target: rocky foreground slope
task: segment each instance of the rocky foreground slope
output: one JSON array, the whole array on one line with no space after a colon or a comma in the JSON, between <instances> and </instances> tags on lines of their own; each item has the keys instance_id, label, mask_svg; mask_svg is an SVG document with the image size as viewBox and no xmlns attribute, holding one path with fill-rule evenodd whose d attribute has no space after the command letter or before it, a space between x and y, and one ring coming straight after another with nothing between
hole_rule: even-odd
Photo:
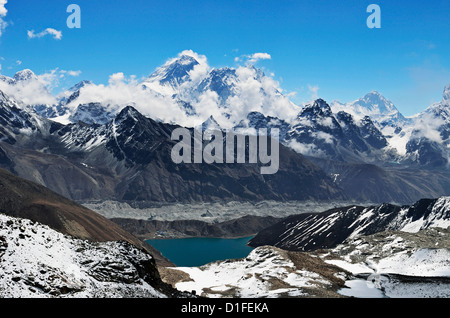
<instances>
[{"instance_id":1,"label":"rocky foreground slope","mask_svg":"<svg viewBox=\"0 0 450 318\"><path fill-rule=\"evenodd\" d=\"M80 239L98 242L115 241L123 240L148 251L156 258L159 263L170 265L170 262L161 256L160 252L131 234L105 217L40 185L18 177L5 170L0 169L0 213L15 217L29 219L36 222L47 225L57 231Z\"/></svg>"},{"instance_id":2,"label":"rocky foreground slope","mask_svg":"<svg viewBox=\"0 0 450 318\"><path fill-rule=\"evenodd\" d=\"M160 298L188 296L177 291L162 282L156 267L154 259L149 253L125 241L95 242L79 239L57 232L49 227L30 220L11 217L0 214L0 298L24 298L37 297L42 298L53 297L100 298L133 297Z\"/></svg>"}]
</instances>

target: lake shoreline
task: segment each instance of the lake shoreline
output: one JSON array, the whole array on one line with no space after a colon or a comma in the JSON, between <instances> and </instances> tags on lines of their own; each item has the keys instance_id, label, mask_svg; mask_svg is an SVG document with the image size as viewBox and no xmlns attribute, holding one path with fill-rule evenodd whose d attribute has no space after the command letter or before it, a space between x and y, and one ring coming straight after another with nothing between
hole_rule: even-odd
<instances>
[{"instance_id":1,"label":"lake shoreline","mask_svg":"<svg viewBox=\"0 0 450 318\"><path fill-rule=\"evenodd\" d=\"M198 267L212 262L233 259L240 259L246 257L254 249L247 244L254 236L246 236L246 237L230 239L220 238L202 238L198 237L175 239L162 239L146 240L145 242L158 250L166 258L177 267Z\"/></svg>"}]
</instances>

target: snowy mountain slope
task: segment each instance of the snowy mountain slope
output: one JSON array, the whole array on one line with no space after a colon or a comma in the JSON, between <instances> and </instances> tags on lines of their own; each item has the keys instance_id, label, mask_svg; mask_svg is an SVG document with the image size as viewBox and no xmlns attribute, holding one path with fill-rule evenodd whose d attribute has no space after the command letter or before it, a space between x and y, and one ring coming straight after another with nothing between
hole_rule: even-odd
<instances>
[{"instance_id":1,"label":"snowy mountain slope","mask_svg":"<svg viewBox=\"0 0 450 318\"><path fill-rule=\"evenodd\" d=\"M412 233L392 231L382 232L372 235L348 239L333 249L324 251L319 253L320 257L327 263L335 265L352 273L356 277L346 282L347 288L340 290L341 294L358 297L364 297L368 291L380 293L378 297L405 298L445 298L450 296L450 234L449 229L435 228L430 228ZM355 287L366 287L358 292Z\"/></svg>"},{"instance_id":2,"label":"snowy mountain slope","mask_svg":"<svg viewBox=\"0 0 450 318\"><path fill-rule=\"evenodd\" d=\"M78 99L80 96L82 89L93 84L91 81L83 80L73 86L67 90L62 92L57 97L57 104L47 108L47 110L37 110L40 115L44 117L63 124L74 123L78 122L79 120L83 120L88 123L104 122L104 117L108 115L109 112L107 108L97 102L79 103ZM91 112L92 105L97 105Z\"/></svg>"},{"instance_id":3,"label":"snowy mountain slope","mask_svg":"<svg viewBox=\"0 0 450 318\"><path fill-rule=\"evenodd\" d=\"M80 121L89 124L105 124L109 122L114 118L114 114L106 107L99 103L89 103L87 104L82 104L78 105L73 113L69 117L69 121L76 123Z\"/></svg>"},{"instance_id":4,"label":"snowy mountain slope","mask_svg":"<svg viewBox=\"0 0 450 318\"><path fill-rule=\"evenodd\" d=\"M237 85L238 77L236 73L236 69L226 67L224 68L211 70L207 77L203 79L196 89L199 94L209 90L213 92L217 93L220 102L223 106L226 103L227 99L233 96L237 96Z\"/></svg>"},{"instance_id":5,"label":"snowy mountain slope","mask_svg":"<svg viewBox=\"0 0 450 318\"><path fill-rule=\"evenodd\" d=\"M116 224L105 217L40 185L18 177L15 175L0 168L0 187L1 191L0 202L0 212L9 216L29 219L35 222L47 225L53 229L60 232L80 239L84 239L101 242L110 241L126 241L150 252L159 264L171 264L166 259L161 256L159 252L149 245L132 235ZM80 176L64 167L65 174L64 175L67 179L79 178ZM49 172L54 177L56 173Z\"/></svg>"},{"instance_id":6,"label":"snowy mountain slope","mask_svg":"<svg viewBox=\"0 0 450 318\"><path fill-rule=\"evenodd\" d=\"M448 166L450 158L450 84L444 88L442 101L432 105L414 118L414 125L410 128L411 132L410 137L406 145L406 149L405 162L418 162L424 166L438 167L443 166Z\"/></svg>"},{"instance_id":7,"label":"snowy mountain slope","mask_svg":"<svg viewBox=\"0 0 450 318\"><path fill-rule=\"evenodd\" d=\"M0 278L0 296L6 298L50 298L55 297L74 298L104 298L143 297L148 298L165 297L174 297L167 288L162 288L163 284L159 283L156 269L152 256L123 241L100 243L95 243L67 236L53 230L48 227L29 220L10 217L0 214L0 270L2 274Z\"/></svg>"},{"instance_id":8,"label":"snowy mountain slope","mask_svg":"<svg viewBox=\"0 0 450 318\"><path fill-rule=\"evenodd\" d=\"M449 230L435 227L415 232L395 231L382 232L367 236L362 236L348 239L336 247L324 253L322 257L329 263L342 267L354 274L370 273L387 274L394 274L410 276L431 277L447 276L450 277L450 251ZM334 260L330 260L335 257L339 259Z\"/></svg>"},{"instance_id":9,"label":"snowy mountain slope","mask_svg":"<svg viewBox=\"0 0 450 318\"><path fill-rule=\"evenodd\" d=\"M249 243L250 246L272 245L283 249L295 251L306 251L334 247L349 238L353 238L363 235L368 235L388 230L393 230L414 232L433 227L450 227L450 197L442 197L438 199L423 199L410 206L397 206L389 204L369 207L354 206L334 209L318 214L304 214L289 217L257 234Z\"/></svg>"},{"instance_id":10,"label":"snowy mountain slope","mask_svg":"<svg viewBox=\"0 0 450 318\"><path fill-rule=\"evenodd\" d=\"M396 151L400 155L404 155L406 152L406 143L408 142L411 131L410 125L412 124L412 120L403 116L398 110L392 102L376 91L372 91L356 101L348 103L342 103L334 100L330 105L334 113L338 113L340 111L344 111L350 114L355 118L360 120L367 116L371 119L382 134L388 143L389 147Z\"/></svg>"},{"instance_id":11,"label":"snowy mountain slope","mask_svg":"<svg viewBox=\"0 0 450 318\"><path fill-rule=\"evenodd\" d=\"M50 125L47 121L39 116L31 109L25 106L0 90L0 140L13 144L17 142L17 140L31 138L34 133L41 134L46 132Z\"/></svg>"},{"instance_id":12,"label":"snowy mountain slope","mask_svg":"<svg viewBox=\"0 0 450 318\"><path fill-rule=\"evenodd\" d=\"M386 149L387 143L386 139L374 124L370 118L366 116L360 119L354 118L351 114L341 111L336 114L332 111L331 107L322 99L318 99L314 103L306 105L300 112L295 123L288 132L285 139L285 143L298 151L302 153L306 152L309 156L332 159L341 161L360 162L381 162L385 161L390 157L389 153Z\"/></svg>"},{"instance_id":13,"label":"snowy mountain slope","mask_svg":"<svg viewBox=\"0 0 450 318\"><path fill-rule=\"evenodd\" d=\"M343 282L346 277L346 272L332 265L328 265L318 258L310 256L304 253L291 253L271 247L266 246L255 249L244 259L221 261L208 264L201 267L181 267L164 269L161 274L164 280L173 284L178 290L195 290L198 295L211 298L224 297L261 298L286 297L337 297L336 290L343 287ZM184 278L180 282L179 277Z\"/></svg>"}]
</instances>

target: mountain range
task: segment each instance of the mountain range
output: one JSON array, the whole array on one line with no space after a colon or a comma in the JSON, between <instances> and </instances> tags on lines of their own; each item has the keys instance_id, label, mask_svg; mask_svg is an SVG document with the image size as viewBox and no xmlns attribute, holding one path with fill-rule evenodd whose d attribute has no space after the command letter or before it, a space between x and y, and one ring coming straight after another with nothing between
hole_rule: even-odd
<instances>
[{"instance_id":1,"label":"mountain range","mask_svg":"<svg viewBox=\"0 0 450 318\"><path fill-rule=\"evenodd\" d=\"M122 73L112 76L108 88L85 80L57 96L52 96L36 75L30 70L19 71L14 78L0 77L0 141L1 167L44 185L61 194L76 200L111 199L116 200L169 201L192 201L217 199L232 200L302 200L306 199L333 200L347 199L361 201L411 203L423 197L436 197L449 194L450 176L448 169L450 125L449 107L450 85L445 87L442 101L431 106L416 116L404 117L390 101L375 90L352 103L328 102L318 99L306 105L294 105L274 80L252 65L235 68L209 68L205 57L185 50L177 57L169 60L146 79L125 84ZM284 164L279 173L267 180L256 174L256 167L234 165L188 166L172 165L168 153L173 144L169 136L174 128L181 126L204 131L212 127L244 134L253 134L259 128L279 129L282 147L281 160Z\"/></svg>"}]
</instances>

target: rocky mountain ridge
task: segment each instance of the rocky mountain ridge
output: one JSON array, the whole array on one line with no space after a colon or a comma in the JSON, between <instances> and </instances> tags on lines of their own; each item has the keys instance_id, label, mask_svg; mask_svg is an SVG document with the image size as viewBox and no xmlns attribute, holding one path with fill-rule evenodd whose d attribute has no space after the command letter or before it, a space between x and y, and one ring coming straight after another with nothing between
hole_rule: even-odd
<instances>
[{"instance_id":1,"label":"rocky mountain ridge","mask_svg":"<svg viewBox=\"0 0 450 318\"><path fill-rule=\"evenodd\" d=\"M259 232L249 243L252 247L270 245L291 251L308 251L335 247L348 239L362 235L369 235L385 231L396 231L415 232L433 227L440 227L447 228L450 224L450 197L442 197L438 199L423 199L410 206L398 206L390 204L385 204L370 207L352 206L333 209L317 214L304 214L288 217L278 223Z\"/></svg>"}]
</instances>

